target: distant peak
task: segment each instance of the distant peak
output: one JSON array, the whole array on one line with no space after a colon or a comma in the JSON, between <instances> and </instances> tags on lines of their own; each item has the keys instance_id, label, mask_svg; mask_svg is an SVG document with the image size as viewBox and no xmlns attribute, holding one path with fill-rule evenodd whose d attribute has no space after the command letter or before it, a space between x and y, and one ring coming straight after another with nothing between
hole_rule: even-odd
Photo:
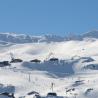
<instances>
[{"instance_id":1,"label":"distant peak","mask_svg":"<svg viewBox=\"0 0 98 98\"><path fill-rule=\"evenodd\" d=\"M98 30L94 30L83 34L82 36L85 37L94 38L98 38Z\"/></svg>"}]
</instances>

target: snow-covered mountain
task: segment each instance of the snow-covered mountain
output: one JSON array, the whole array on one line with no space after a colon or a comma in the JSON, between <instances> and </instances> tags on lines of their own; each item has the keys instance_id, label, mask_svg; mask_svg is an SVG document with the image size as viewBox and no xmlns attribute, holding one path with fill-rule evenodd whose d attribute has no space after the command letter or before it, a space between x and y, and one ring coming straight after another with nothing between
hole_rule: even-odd
<instances>
[{"instance_id":1,"label":"snow-covered mountain","mask_svg":"<svg viewBox=\"0 0 98 98\"><path fill-rule=\"evenodd\" d=\"M85 38L98 38L98 31L96 30L94 30L83 34L82 37Z\"/></svg>"},{"instance_id":2,"label":"snow-covered mountain","mask_svg":"<svg viewBox=\"0 0 98 98\"><path fill-rule=\"evenodd\" d=\"M32 36L23 34L9 33L0 33L0 41L14 43L19 43L17 44L22 43L31 43L44 42L53 42L51 41L56 42L63 41L64 39L64 37L56 36L57 35L52 35L38 36Z\"/></svg>"},{"instance_id":3,"label":"snow-covered mountain","mask_svg":"<svg viewBox=\"0 0 98 98\"><path fill-rule=\"evenodd\" d=\"M59 42L73 40L83 40L85 38L98 38L98 31L96 30L94 31L88 32L81 35L76 35L72 34L68 35L61 37L63 36L51 35L37 36L26 35L24 34L8 33L0 33L0 42L1 42L8 43L6 42L15 43L19 43L17 44L22 43L30 43L45 42Z\"/></svg>"},{"instance_id":4,"label":"snow-covered mountain","mask_svg":"<svg viewBox=\"0 0 98 98\"><path fill-rule=\"evenodd\" d=\"M35 36L37 37L32 37L28 35L22 34L8 33L0 33L0 41L8 42L15 43L25 43L38 42L38 40L41 38L39 37Z\"/></svg>"},{"instance_id":5,"label":"snow-covered mountain","mask_svg":"<svg viewBox=\"0 0 98 98\"><path fill-rule=\"evenodd\" d=\"M98 98L98 81L98 31L93 31L78 36L74 35L63 37L49 35L45 36L33 36L21 35L10 33L0 33L0 98L14 98L12 97L8 97L4 92L13 93L15 94L15 98L34 98L34 92L38 92L41 96L46 96L48 92L52 92L51 84L53 84L53 91L56 92L59 97L66 98Z\"/></svg>"}]
</instances>

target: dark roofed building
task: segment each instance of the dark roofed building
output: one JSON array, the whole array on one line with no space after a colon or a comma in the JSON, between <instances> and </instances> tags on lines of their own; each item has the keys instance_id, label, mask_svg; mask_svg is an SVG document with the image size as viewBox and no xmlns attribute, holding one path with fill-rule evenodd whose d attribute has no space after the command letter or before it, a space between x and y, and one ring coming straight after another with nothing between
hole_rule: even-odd
<instances>
[{"instance_id":1,"label":"dark roofed building","mask_svg":"<svg viewBox=\"0 0 98 98\"><path fill-rule=\"evenodd\" d=\"M42 60L35 59L33 60L32 60L29 62L40 63L41 61Z\"/></svg>"},{"instance_id":2,"label":"dark roofed building","mask_svg":"<svg viewBox=\"0 0 98 98\"><path fill-rule=\"evenodd\" d=\"M22 62L24 60L18 59L12 59L10 63L15 63Z\"/></svg>"},{"instance_id":3,"label":"dark roofed building","mask_svg":"<svg viewBox=\"0 0 98 98\"><path fill-rule=\"evenodd\" d=\"M49 61L59 61L59 59L57 58L50 58Z\"/></svg>"},{"instance_id":4,"label":"dark roofed building","mask_svg":"<svg viewBox=\"0 0 98 98\"><path fill-rule=\"evenodd\" d=\"M5 97L10 98L15 98L14 93L9 93L5 92L0 94L0 98L7 98Z\"/></svg>"},{"instance_id":5,"label":"dark roofed building","mask_svg":"<svg viewBox=\"0 0 98 98\"><path fill-rule=\"evenodd\" d=\"M10 66L10 65L9 61L3 61L1 62L0 63L0 67L9 66Z\"/></svg>"}]
</instances>

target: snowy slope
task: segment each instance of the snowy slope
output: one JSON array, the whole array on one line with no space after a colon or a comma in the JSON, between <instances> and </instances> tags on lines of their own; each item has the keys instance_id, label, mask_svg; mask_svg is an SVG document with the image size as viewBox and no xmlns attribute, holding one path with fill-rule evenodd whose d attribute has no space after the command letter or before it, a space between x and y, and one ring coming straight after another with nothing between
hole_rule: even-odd
<instances>
[{"instance_id":1,"label":"snowy slope","mask_svg":"<svg viewBox=\"0 0 98 98\"><path fill-rule=\"evenodd\" d=\"M52 91L51 87L51 83L54 83L54 92L55 92L60 96L71 98L75 97L76 95L76 98L98 98L98 82L97 84L98 78L98 40L97 36L98 32L97 31L95 32L94 30L94 34L91 32L81 35L82 40L77 39L77 40L72 38L72 37L68 39L63 41L56 37L52 40L48 35L48 41L44 38L39 40L39 43L32 43L32 41L29 42L27 39L25 43L25 37L23 41L22 37L26 35L21 35L21 37L15 34L11 34L5 37L4 38L4 40L0 38L0 40L2 40L0 44L0 61L11 61L11 54L13 54L13 56L16 60L18 58L23 60L23 62L17 63L11 63L11 66L0 67L0 84L2 84L0 87L0 91L5 91L6 85L10 85L15 87L15 97L18 98L24 98L20 96L25 96L25 98L33 98L31 97L35 95L28 95L28 93L34 91L38 92L42 96L46 96L48 92ZM13 38L10 41L6 38L10 35L17 39L12 44ZM29 62L34 59L38 59L42 61L39 63ZM56 61L50 61L50 58L57 58L60 60ZM5 42L8 44L3 44L3 42ZM19 37L22 40L18 40ZM17 43L21 43L22 44L17 44ZM3 35L5 36L6 35L8 34ZM46 42L50 41L49 42L49 43ZM3 33L0 36L2 35Z\"/></svg>"}]
</instances>

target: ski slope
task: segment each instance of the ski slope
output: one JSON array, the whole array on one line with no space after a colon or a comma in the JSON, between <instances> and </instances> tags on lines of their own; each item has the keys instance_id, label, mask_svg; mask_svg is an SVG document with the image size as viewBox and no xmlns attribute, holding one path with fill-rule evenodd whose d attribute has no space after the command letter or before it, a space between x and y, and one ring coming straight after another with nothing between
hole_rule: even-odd
<instances>
[{"instance_id":1,"label":"ski slope","mask_svg":"<svg viewBox=\"0 0 98 98\"><path fill-rule=\"evenodd\" d=\"M30 43L23 43L19 44L15 43L11 43L3 45L1 43L0 48L0 61L11 61L11 56L10 54L12 53L14 58L18 58L23 60L23 62L17 63L11 63L11 66L0 67L0 84L3 84L4 86L11 85L15 87L15 98L23 98L22 96L26 96L24 98L31 98L35 96L33 95L28 95L28 93L34 91L38 92L42 96L46 96L48 92L52 92L51 83L55 84L54 85L54 87L53 91L57 93L58 96L66 97L71 98L98 98L98 88L97 84L98 78L98 39L96 38L85 38L82 40L73 40L58 42L54 42L46 43L48 42ZM34 59L38 59L41 60L41 63L29 62ZM50 61L50 58L58 58L58 61ZM0 87L0 91L2 91L2 87Z\"/></svg>"}]
</instances>

